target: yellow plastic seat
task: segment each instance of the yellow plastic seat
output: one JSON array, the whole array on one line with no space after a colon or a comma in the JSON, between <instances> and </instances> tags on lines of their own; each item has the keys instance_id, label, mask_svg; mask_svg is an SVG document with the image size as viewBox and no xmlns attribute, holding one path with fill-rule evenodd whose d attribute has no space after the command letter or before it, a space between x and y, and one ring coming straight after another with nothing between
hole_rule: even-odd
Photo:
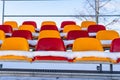
<instances>
[{"instance_id":1,"label":"yellow plastic seat","mask_svg":"<svg viewBox=\"0 0 120 80\"><path fill-rule=\"evenodd\" d=\"M119 37L119 33L113 30L104 30L97 32L96 38L100 40L112 40ZM103 47L110 47L111 44L103 44Z\"/></svg>"},{"instance_id":2,"label":"yellow plastic seat","mask_svg":"<svg viewBox=\"0 0 120 80\"><path fill-rule=\"evenodd\" d=\"M35 27L32 25L21 25L19 28L19 30L27 30L31 32L32 33L36 32L35 31Z\"/></svg>"},{"instance_id":3,"label":"yellow plastic seat","mask_svg":"<svg viewBox=\"0 0 120 80\"><path fill-rule=\"evenodd\" d=\"M72 51L75 51L73 52L78 51L76 52L81 51L103 51L102 45L98 39L92 38L79 38L74 41ZM92 62L90 61L94 62L92 61L101 62L111 62L109 58L105 57L97 57L90 55L92 56L88 55L90 56L78 57L77 56L74 60L74 62L78 62L85 61L85 62L87 61L90 62L88 61Z\"/></svg>"},{"instance_id":4,"label":"yellow plastic seat","mask_svg":"<svg viewBox=\"0 0 120 80\"><path fill-rule=\"evenodd\" d=\"M94 38L79 38L75 40L73 44L72 51L103 51L102 45L101 45L100 41Z\"/></svg>"},{"instance_id":5,"label":"yellow plastic seat","mask_svg":"<svg viewBox=\"0 0 120 80\"><path fill-rule=\"evenodd\" d=\"M1 46L1 50L16 50L29 51L29 46L27 40L24 38L16 37L12 37L10 38L6 38Z\"/></svg>"},{"instance_id":6,"label":"yellow plastic seat","mask_svg":"<svg viewBox=\"0 0 120 80\"><path fill-rule=\"evenodd\" d=\"M41 26L48 25L56 25L56 22L52 21L43 21L41 24Z\"/></svg>"},{"instance_id":7,"label":"yellow plastic seat","mask_svg":"<svg viewBox=\"0 0 120 80\"><path fill-rule=\"evenodd\" d=\"M38 39L45 38L61 38L60 33L58 31L54 30L42 30L44 31L40 31L38 38Z\"/></svg>"},{"instance_id":8,"label":"yellow plastic seat","mask_svg":"<svg viewBox=\"0 0 120 80\"><path fill-rule=\"evenodd\" d=\"M81 27L77 25L66 25L63 30L63 33L68 33L69 31L76 30L81 30Z\"/></svg>"},{"instance_id":9,"label":"yellow plastic seat","mask_svg":"<svg viewBox=\"0 0 120 80\"><path fill-rule=\"evenodd\" d=\"M6 21L5 20L4 25L12 25L10 26L14 29L18 29L18 25L16 21Z\"/></svg>"},{"instance_id":10,"label":"yellow plastic seat","mask_svg":"<svg viewBox=\"0 0 120 80\"><path fill-rule=\"evenodd\" d=\"M92 21L84 21L81 23L81 27L84 28L88 28L89 25L96 25L96 22Z\"/></svg>"},{"instance_id":11,"label":"yellow plastic seat","mask_svg":"<svg viewBox=\"0 0 120 80\"><path fill-rule=\"evenodd\" d=\"M5 32L1 30L0 31L0 40L4 41L5 37Z\"/></svg>"},{"instance_id":12,"label":"yellow plastic seat","mask_svg":"<svg viewBox=\"0 0 120 80\"><path fill-rule=\"evenodd\" d=\"M9 50L12 51L10 50L15 51L29 51L29 44L25 38L16 37L12 37L10 38L6 38L1 46L1 51L7 51ZM32 58L28 58L30 57L19 55L21 56L15 55L11 55L13 54L9 55L6 55L0 56L0 60L16 60L14 61L19 60L27 61L31 62L32 60ZM17 54L17 53L16 52L16 54Z\"/></svg>"}]
</instances>

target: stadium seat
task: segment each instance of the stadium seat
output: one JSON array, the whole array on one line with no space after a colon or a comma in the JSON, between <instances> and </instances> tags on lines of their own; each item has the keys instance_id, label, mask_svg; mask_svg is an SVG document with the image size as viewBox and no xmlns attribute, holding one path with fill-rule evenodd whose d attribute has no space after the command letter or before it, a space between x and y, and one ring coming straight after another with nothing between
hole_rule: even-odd
<instances>
[{"instance_id":1,"label":"stadium seat","mask_svg":"<svg viewBox=\"0 0 120 80\"><path fill-rule=\"evenodd\" d=\"M43 38L39 40L37 46L36 47L36 51L62 51L66 51L64 44L62 40L63 39L57 38ZM50 54L45 56L42 56L38 55L40 56L35 56L33 60L33 61L40 60L46 60L59 61L67 61L69 60L65 57L57 56L51 56ZM51 52L47 52L49 53Z\"/></svg>"},{"instance_id":2,"label":"stadium seat","mask_svg":"<svg viewBox=\"0 0 120 80\"><path fill-rule=\"evenodd\" d=\"M41 38L43 39L39 39L36 49L36 51L65 51L64 43L63 43L62 39L58 38Z\"/></svg>"},{"instance_id":3,"label":"stadium seat","mask_svg":"<svg viewBox=\"0 0 120 80\"><path fill-rule=\"evenodd\" d=\"M88 32L84 30L71 30L73 31L69 31L66 38L68 42L69 41L74 40L78 38L89 37ZM67 44L66 47L67 49L71 49L73 44L74 43L69 43L71 44Z\"/></svg>"},{"instance_id":4,"label":"stadium seat","mask_svg":"<svg viewBox=\"0 0 120 80\"><path fill-rule=\"evenodd\" d=\"M46 25L56 25L56 22L52 21L43 21L41 24L41 26Z\"/></svg>"},{"instance_id":5,"label":"stadium seat","mask_svg":"<svg viewBox=\"0 0 120 80\"><path fill-rule=\"evenodd\" d=\"M113 30L101 30L103 31L98 31L96 37L98 40L101 40L103 47L106 47L104 48L108 47L109 48L111 44L111 42L109 43L106 41L112 41L114 39L119 37L119 33ZM105 44L104 42L105 40Z\"/></svg>"},{"instance_id":6,"label":"stadium seat","mask_svg":"<svg viewBox=\"0 0 120 80\"><path fill-rule=\"evenodd\" d=\"M54 30L43 30L41 31L40 32L38 38L38 39L45 38L61 38L60 33L58 31Z\"/></svg>"},{"instance_id":7,"label":"stadium seat","mask_svg":"<svg viewBox=\"0 0 120 80\"><path fill-rule=\"evenodd\" d=\"M4 41L5 37L5 32L2 30L0 30L0 40L3 41Z\"/></svg>"},{"instance_id":8,"label":"stadium seat","mask_svg":"<svg viewBox=\"0 0 120 80\"><path fill-rule=\"evenodd\" d=\"M21 24L24 25L31 25L35 27L36 29L37 27L37 25L35 21L25 21Z\"/></svg>"},{"instance_id":9,"label":"stadium seat","mask_svg":"<svg viewBox=\"0 0 120 80\"><path fill-rule=\"evenodd\" d=\"M75 52L77 51L78 53L78 51L81 52L94 51L102 52L103 50L102 45L98 39L92 38L79 38L74 41L72 51ZM87 62L85 61L90 62L88 61L92 62L90 61L94 62L92 61L99 62L111 62L109 61L111 60L106 57L99 57L91 55L86 55L88 56L80 57L76 57L74 61L75 62L83 61ZM95 52L92 53L94 54ZM96 53L97 55L97 52Z\"/></svg>"},{"instance_id":10,"label":"stadium seat","mask_svg":"<svg viewBox=\"0 0 120 80\"><path fill-rule=\"evenodd\" d=\"M92 25L96 25L96 22L92 21L83 21L81 24L82 31L83 30L87 30L88 26Z\"/></svg>"},{"instance_id":11,"label":"stadium seat","mask_svg":"<svg viewBox=\"0 0 120 80\"><path fill-rule=\"evenodd\" d=\"M13 30L12 37L22 37L28 40L32 40L33 38L32 37L32 33L30 31L26 30L15 30L14 32Z\"/></svg>"},{"instance_id":12,"label":"stadium seat","mask_svg":"<svg viewBox=\"0 0 120 80\"><path fill-rule=\"evenodd\" d=\"M16 21L6 21L5 20L4 25L10 25L13 29L14 30L18 29L18 25Z\"/></svg>"},{"instance_id":13,"label":"stadium seat","mask_svg":"<svg viewBox=\"0 0 120 80\"><path fill-rule=\"evenodd\" d=\"M76 25L76 22L74 21L63 21L61 24L61 28L64 28L64 26L69 25Z\"/></svg>"},{"instance_id":14,"label":"stadium seat","mask_svg":"<svg viewBox=\"0 0 120 80\"><path fill-rule=\"evenodd\" d=\"M65 39L70 40L74 40L81 37L89 37L88 32L87 31L79 30L71 30L73 31L69 31L67 35L67 38Z\"/></svg>"},{"instance_id":15,"label":"stadium seat","mask_svg":"<svg viewBox=\"0 0 120 80\"><path fill-rule=\"evenodd\" d=\"M0 30L2 30L6 33L12 33L13 31L12 27L9 25L0 25Z\"/></svg>"},{"instance_id":16,"label":"stadium seat","mask_svg":"<svg viewBox=\"0 0 120 80\"><path fill-rule=\"evenodd\" d=\"M94 33L95 31L95 33L101 30L106 30L105 26L101 25L92 25L88 26L88 33Z\"/></svg>"},{"instance_id":17,"label":"stadium seat","mask_svg":"<svg viewBox=\"0 0 120 80\"><path fill-rule=\"evenodd\" d=\"M19 30L28 30L32 33L35 33L35 27L31 25L21 25L19 28Z\"/></svg>"},{"instance_id":18,"label":"stadium seat","mask_svg":"<svg viewBox=\"0 0 120 80\"><path fill-rule=\"evenodd\" d=\"M0 25L0 30L3 30L5 33L6 37L10 37L13 31L12 27L9 25Z\"/></svg>"},{"instance_id":19,"label":"stadium seat","mask_svg":"<svg viewBox=\"0 0 120 80\"><path fill-rule=\"evenodd\" d=\"M77 25L66 25L63 30L63 33L68 33L69 31L76 30L81 30L81 27Z\"/></svg>"},{"instance_id":20,"label":"stadium seat","mask_svg":"<svg viewBox=\"0 0 120 80\"><path fill-rule=\"evenodd\" d=\"M41 27L40 31L45 30L57 30L58 32L58 29L56 25L45 25L41 26Z\"/></svg>"},{"instance_id":21,"label":"stadium seat","mask_svg":"<svg viewBox=\"0 0 120 80\"><path fill-rule=\"evenodd\" d=\"M17 61L15 60L19 60L22 61L20 60L26 61L30 61L31 63L32 59L24 55L23 56L19 55L21 56L17 55L17 52L15 56L14 51L18 51L19 54L19 51L29 51L29 45L26 39L24 38L16 37L12 37L10 38L6 38L1 46L1 49L0 50L3 51L13 51L13 53L11 54L8 53L8 55L4 55L0 56L0 60L9 60L7 61L11 60L15 61L13 60ZM25 52L25 54L26 54L26 53Z\"/></svg>"},{"instance_id":22,"label":"stadium seat","mask_svg":"<svg viewBox=\"0 0 120 80\"><path fill-rule=\"evenodd\" d=\"M112 41L110 48L110 53L111 51L114 55L114 52L120 52L120 38L116 38L113 40ZM120 61L120 59L119 56L116 62L119 63ZM115 62L115 61L114 60L114 62Z\"/></svg>"},{"instance_id":23,"label":"stadium seat","mask_svg":"<svg viewBox=\"0 0 120 80\"><path fill-rule=\"evenodd\" d=\"M106 30L105 26L101 25L92 25L88 26L88 29L87 30L90 36L92 37L96 37L96 34L97 32L102 30ZM91 36L91 34L92 34L92 35Z\"/></svg>"},{"instance_id":24,"label":"stadium seat","mask_svg":"<svg viewBox=\"0 0 120 80\"><path fill-rule=\"evenodd\" d=\"M120 52L120 38L116 38L113 40L112 41L110 48L110 52Z\"/></svg>"},{"instance_id":25,"label":"stadium seat","mask_svg":"<svg viewBox=\"0 0 120 80\"><path fill-rule=\"evenodd\" d=\"M72 51L103 51L102 45L101 45L100 41L94 38L79 38L74 41Z\"/></svg>"}]
</instances>

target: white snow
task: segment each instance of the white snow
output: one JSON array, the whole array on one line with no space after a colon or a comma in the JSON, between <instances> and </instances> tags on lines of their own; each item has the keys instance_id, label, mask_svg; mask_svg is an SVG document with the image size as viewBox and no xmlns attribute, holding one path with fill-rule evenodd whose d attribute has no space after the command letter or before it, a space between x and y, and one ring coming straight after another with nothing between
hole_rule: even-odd
<instances>
[{"instance_id":1,"label":"white snow","mask_svg":"<svg viewBox=\"0 0 120 80\"><path fill-rule=\"evenodd\" d=\"M14 51L10 50L12 51L0 51L0 56L11 55L21 56L25 56L31 58L35 57L36 56L56 56L65 57L69 59L72 59L76 57L78 58L87 57L92 57L90 56L99 57L110 58L114 60L117 60L117 58L120 58L120 52L115 52L113 53L109 52L95 51L84 51L74 52L66 51L68 52L60 51L36 51L32 52L24 51Z\"/></svg>"},{"instance_id":2,"label":"white snow","mask_svg":"<svg viewBox=\"0 0 120 80\"><path fill-rule=\"evenodd\" d=\"M28 43L33 46L36 46L37 45L37 41L39 40L28 40Z\"/></svg>"}]
</instances>

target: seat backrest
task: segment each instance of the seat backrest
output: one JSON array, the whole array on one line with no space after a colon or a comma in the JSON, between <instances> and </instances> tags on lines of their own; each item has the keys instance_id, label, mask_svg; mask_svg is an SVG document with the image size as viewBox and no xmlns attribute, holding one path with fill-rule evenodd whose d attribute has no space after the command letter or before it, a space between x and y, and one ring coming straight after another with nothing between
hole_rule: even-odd
<instances>
[{"instance_id":1,"label":"seat backrest","mask_svg":"<svg viewBox=\"0 0 120 80\"><path fill-rule=\"evenodd\" d=\"M26 30L15 30L14 32L13 30L12 37L22 37L28 40L32 40L33 38L32 37L32 33L30 31Z\"/></svg>"},{"instance_id":2,"label":"seat backrest","mask_svg":"<svg viewBox=\"0 0 120 80\"><path fill-rule=\"evenodd\" d=\"M110 47L110 52L120 52L120 38L117 38L113 40Z\"/></svg>"},{"instance_id":3,"label":"seat backrest","mask_svg":"<svg viewBox=\"0 0 120 80\"><path fill-rule=\"evenodd\" d=\"M35 27L31 25L21 25L19 28L19 30L28 30L32 33L36 32L35 31Z\"/></svg>"},{"instance_id":4,"label":"seat backrest","mask_svg":"<svg viewBox=\"0 0 120 80\"><path fill-rule=\"evenodd\" d=\"M12 33L13 31L12 27L9 25L0 25L0 30L2 30L6 33Z\"/></svg>"},{"instance_id":5,"label":"seat backrest","mask_svg":"<svg viewBox=\"0 0 120 80\"><path fill-rule=\"evenodd\" d=\"M77 25L66 25L63 30L63 33L68 33L69 31L76 30L81 30L81 27Z\"/></svg>"},{"instance_id":6,"label":"seat backrest","mask_svg":"<svg viewBox=\"0 0 120 80\"><path fill-rule=\"evenodd\" d=\"M36 47L36 51L65 51L65 47L63 42L62 39L58 38L41 38L43 39L39 39L39 40Z\"/></svg>"},{"instance_id":7,"label":"seat backrest","mask_svg":"<svg viewBox=\"0 0 120 80\"><path fill-rule=\"evenodd\" d=\"M44 31L40 31L38 38L38 39L45 38L61 38L60 33L58 31L54 30L42 30Z\"/></svg>"},{"instance_id":8,"label":"seat backrest","mask_svg":"<svg viewBox=\"0 0 120 80\"><path fill-rule=\"evenodd\" d=\"M98 31L96 37L97 39L102 40L112 40L119 37L119 33L113 30L101 30L103 31Z\"/></svg>"},{"instance_id":9,"label":"seat backrest","mask_svg":"<svg viewBox=\"0 0 120 80\"><path fill-rule=\"evenodd\" d=\"M92 38L79 38L75 40L73 44L72 51L103 51L102 45L98 39Z\"/></svg>"},{"instance_id":10,"label":"seat backrest","mask_svg":"<svg viewBox=\"0 0 120 80\"><path fill-rule=\"evenodd\" d=\"M45 30L57 30L58 32L58 29L56 25L45 25L41 26L41 27L40 31Z\"/></svg>"},{"instance_id":11,"label":"seat backrest","mask_svg":"<svg viewBox=\"0 0 120 80\"><path fill-rule=\"evenodd\" d=\"M84 28L88 28L88 26L92 25L96 25L96 22L92 21L84 21L81 23L81 27Z\"/></svg>"},{"instance_id":12,"label":"seat backrest","mask_svg":"<svg viewBox=\"0 0 120 80\"><path fill-rule=\"evenodd\" d=\"M6 21L5 20L4 25L9 25L13 28L18 28L18 25L16 21Z\"/></svg>"},{"instance_id":13,"label":"seat backrest","mask_svg":"<svg viewBox=\"0 0 120 80\"><path fill-rule=\"evenodd\" d=\"M81 30L71 30L73 31L69 31L67 35L67 40L74 40L78 38L87 37L89 37L89 35L87 31Z\"/></svg>"},{"instance_id":14,"label":"seat backrest","mask_svg":"<svg viewBox=\"0 0 120 80\"><path fill-rule=\"evenodd\" d=\"M1 50L18 50L25 51L29 51L29 45L26 39L24 38L16 37L12 37L10 38L6 38L3 42L1 46Z\"/></svg>"},{"instance_id":15,"label":"seat backrest","mask_svg":"<svg viewBox=\"0 0 120 80\"><path fill-rule=\"evenodd\" d=\"M0 30L0 40L4 40L5 38L5 32L2 30Z\"/></svg>"},{"instance_id":16,"label":"seat backrest","mask_svg":"<svg viewBox=\"0 0 120 80\"><path fill-rule=\"evenodd\" d=\"M101 25L92 25L88 26L88 33L90 33L95 32L95 33L102 30L106 30L105 26Z\"/></svg>"},{"instance_id":17,"label":"seat backrest","mask_svg":"<svg viewBox=\"0 0 120 80\"><path fill-rule=\"evenodd\" d=\"M37 27L37 25L35 21L25 21L21 24L24 25L33 25L36 29Z\"/></svg>"},{"instance_id":18,"label":"seat backrest","mask_svg":"<svg viewBox=\"0 0 120 80\"><path fill-rule=\"evenodd\" d=\"M43 21L41 24L41 26L46 25L56 25L56 22L52 21Z\"/></svg>"},{"instance_id":19,"label":"seat backrest","mask_svg":"<svg viewBox=\"0 0 120 80\"><path fill-rule=\"evenodd\" d=\"M74 21L63 21L61 24L61 28L64 28L64 26L69 25L76 25L76 22Z\"/></svg>"}]
</instances>

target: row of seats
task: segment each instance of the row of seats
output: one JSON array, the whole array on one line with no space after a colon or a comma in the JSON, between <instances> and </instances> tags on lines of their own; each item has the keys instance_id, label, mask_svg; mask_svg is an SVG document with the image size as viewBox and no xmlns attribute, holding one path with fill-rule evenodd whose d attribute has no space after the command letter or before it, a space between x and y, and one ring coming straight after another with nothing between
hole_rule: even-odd
<instances>
[{"instance_id":1,"label":"row of seats","mask_svg":"<svg viewBox=\"0 0 120 80\"><path fill-rule=\"evenodd\" d=\"M64 28L64 26L69 25L76 25L76 22L74 21L62 21L61 24L61 26L59 27ZM14 28L18 28L18 23L15 21L5 21L4 24L6 25L10 25ZM88 27L89 25L93 25L97 23L93 21L84 21L81 23L81 27ZM36 29L37 27L37 23L34 21L25 21L21 24L24 25L33 25ZM56 25L56 22L54 21L43 21L41 24L41 26L48 25Z\"/></svg>"},{"instance_id":2,"label":"row of seats","mask_svg":"<svg viewBox=\"0 0 120 80\"><path fill-rule=\"evenodd\" d=\"M110 59L107 57L97 57L92 55L90 56L91 55L87 56L89 55L82 57L75 57L75 58L71 60L71 59L66 58L66 56L56 56L56 55L52 56L51 57L50 52L48 52L49 54L50 55L45 55L44 53L44 57L42 54L42 56L38 55L40 51L41 52L45 53L43 52L45 51L61 51L60 53L65 52L66 50L62 39L58 38L43 38L39 40L36 47L35 51L38 51L38 54L32 58L32 59L23 55L22 56L14 55L9 54L9 52L8 53L8 55L0 55L0 60L22 60L27 59L28 61L43 60L66 60L74 62L79 61L98 61L107 62L111 62L115 63L120 61L120 58L118 57L117 61ZM97 55L100 52L104 52L103 49L103 48L99 40L94 38L79 38L75 40L73 44L72 51L75 52L79 52L83 53L87 51L98 51L99 52L95 54ZM12 37L10 38L6 38L1 46L0 51L10 51L12 50L17 51L29 51L29 46L28 41L24 38L16 37ZM120 52L120 47L119 42L120 44L120 38L117 38L113 40L111 45L110 52ZM57 52L53 52L55 55L55 53L57 54ZM25 52L26 56L28 54ZM67 55L69 52L66 54L63 55ZM11 53L13 54L15 52ZM110 54L109 52L108 56ZM73 54L75 53L70 53ZM93 53L95 52L91 52Z\"/></svg>"},{"instance_id":3,"label":"row of seats","mask_svg":"<svg viewBox=\"0 0 120 80\"><path fill-rule=\"evenodd\" d=\"M13 31L11 35L8 36L11 37L9 36L14 37L22 37L27 39L28 40L32 40L34 41L34 38L39 38L35 40L36 41L40 40L38 39L47 38L59 38L63 39L61 36L61 35L58 31L54 30L44 30L39 32L37 36L33 36L31 32L28 30L17 30ZM110 44L113 39L118 38L119 38L119 35L116 31L112 30L100 30L102 31L98 31L96 34L96 39L100 40L102 43L104 48L105 47L110 47ZM92 37L90 36L89 36L88 32L83 30L71 30L73 31L69 31L66 36L65 34L64 37L64 42L66 42L65 45L70 45L74 42L72 41L78 38L89 37ZM0 32L1 33L0 36L0 40L4 41L3 40L5 39L5 35L4 31L5 33L4 29L3 32L0 26L1 31Z\"/></svg>"}]
</instances>

